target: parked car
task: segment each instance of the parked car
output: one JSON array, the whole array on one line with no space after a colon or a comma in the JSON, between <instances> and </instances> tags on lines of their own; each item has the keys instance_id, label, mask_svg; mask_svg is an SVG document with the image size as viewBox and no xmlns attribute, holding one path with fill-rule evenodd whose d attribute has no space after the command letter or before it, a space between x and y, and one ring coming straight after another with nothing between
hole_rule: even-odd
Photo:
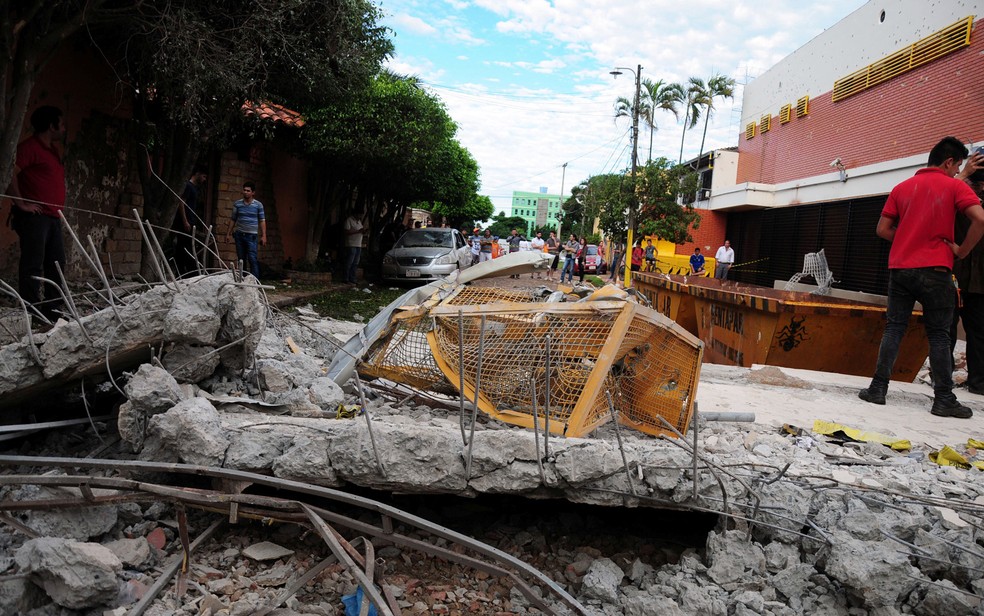
<instances>
[{"instance_id":1,"label":"parked car","mask_svg":"<svg viewBox=\"0 0 984 616\"><path fill-rule=\"evenodd\" d=\"M586 248L584 264L585 273L590 274L604 275L607 271L608 265L599 251L598 246L589 244ZM575 274L580 275L580 259L575 262Z\"/></svg>"},{"instance_id":2,"label":"parked car","mask_svg":"<svg viewBox=\"0 0 984 616\"><path fill-rule=\"evenodd\" d=\"M459 269L465 269L471 265L470 247L457 229L428 227L408 230L384 256L382 263L382 277L388 281L431 280L444 277Z\"/></svg>"}]
</instances>

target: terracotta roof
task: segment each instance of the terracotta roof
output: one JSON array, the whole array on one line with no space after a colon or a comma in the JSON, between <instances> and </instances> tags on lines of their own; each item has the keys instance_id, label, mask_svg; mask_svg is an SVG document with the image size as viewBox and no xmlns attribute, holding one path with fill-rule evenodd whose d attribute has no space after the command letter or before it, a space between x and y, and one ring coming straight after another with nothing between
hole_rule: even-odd
<instances>
[{"instance_id":1,"label":"terracotta roof","mask_svg":"<svg viewBox=\"0 0 984 616\"><path fill-rule=\"evenodd\" d=\"M277 104L268 102L260 102L256 103L248 101L242 105L242 109L245 115L252 116L293 127L299 128L304 126L305 122L303 117L300 113Z\"/></svg>"}]
</instances>

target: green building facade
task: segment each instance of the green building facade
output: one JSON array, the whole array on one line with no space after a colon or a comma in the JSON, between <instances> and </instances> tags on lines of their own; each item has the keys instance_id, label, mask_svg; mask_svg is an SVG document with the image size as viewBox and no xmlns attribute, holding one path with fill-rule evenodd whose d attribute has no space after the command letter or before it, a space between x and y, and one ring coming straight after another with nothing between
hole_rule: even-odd
<instances>
[{"instance_id":1,"label":"green building facade","mask_svg":"<svg viewBox=\"0 0 984 616\"><path fill-rule=\"evenodd\" d=\"M526 222L526 236L530 237L534 229L545 226L550 226L555 230L559 230L561 214L561 196L556 194L547 194L547 187L541 187L538 192L512 191L511 216L522 217Z\"/></svg>"}]
</instances>

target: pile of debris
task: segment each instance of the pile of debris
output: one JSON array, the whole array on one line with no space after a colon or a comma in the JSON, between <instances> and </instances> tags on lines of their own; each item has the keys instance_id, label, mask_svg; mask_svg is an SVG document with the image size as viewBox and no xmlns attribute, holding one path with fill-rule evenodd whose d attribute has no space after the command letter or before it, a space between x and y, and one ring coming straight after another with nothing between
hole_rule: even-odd
<instances>
[{"instance_id":1,"label":"pile of debris","mask_svg":"<svg viewBox=\"0 0 984 616\"><path fill-rule=\"evenodd\" d=\"M938 466L919 449L900 452L879 444L829 440L818 433L756 424L734 425L700 421L686 438L656 438L607 422L585 437L560 436L534 417L535 432L478 412L483 402L439 395L385 379L338 378L338 357L356 365L350 346L336 350L353 326L271 313L259 288L217 274L155 288L107 310L0 349L0 365L15 367L0 381L4 399L70 380L106 364L127 398L119 408L118 429L124 446L115 460L0 456L0 463L22 474L0 474L0 511L11 533L0 535L7 556L0 558L0 613L342 614L345 595L385 613L772 614L979 614L984 593L984 549L979 540L984 494L973 469ZM332 489L352 486L403 493L467 496L506 494L618 508L672 509L720 516L702 548L677 553L620 547L556 546L542 538L554 529L533 526L502 532L484 543L386 504ZM790 400L791 379L767 379L740 369L703 366L703 377L735 380L738 373L779 400ZM267 560L248 548L266 537L284 548ZM659 387L689 404L694 396L679 394L680 379ZM856 400L856 390L844 388L823 395ZM373 337L362 333L349 343L368 350ZM219 529L223 524L240 524L239 536ZM250 519L275 524L273 532L259 529ZM55 368L69 356L77 368ZM458 327L453 312L446 328Z\"/></svg>"}]
</instances>

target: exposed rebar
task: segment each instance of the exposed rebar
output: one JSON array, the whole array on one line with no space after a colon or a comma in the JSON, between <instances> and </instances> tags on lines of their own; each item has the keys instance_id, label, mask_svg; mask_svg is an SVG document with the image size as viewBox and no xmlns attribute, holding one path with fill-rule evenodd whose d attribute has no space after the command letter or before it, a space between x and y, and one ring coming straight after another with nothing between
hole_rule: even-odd
<instances>
[{"instance_id":1,"label":"exposed rebar","mask_svg":"<svg viewBox=\"0 0 984 616\"><path fill-rule=\"evenodd\" d=\"M362 411L365 418L371 445L381 476L385 477L386 473L377 448L370 416L368 405L363 386L359 377L358 371L354 371L353 373L359 396L362 407Z\"/></svg>"},{"instance_id":2,"label":"exposed rebar","mask_svg":"<svg viewBox=\"0 0 984 616\"><path fill-rule=\"evenodd\" d=\"M474 440L475 426L477 422L477 415L478 411L483 357L485 336L486 317L483 313L480 319L480 328L476 368L474 402L472 413L465 468L466 478L466 482L470 481L471 475L472 453Z\"/></svg>"},{"instance_id":3,"label":"exposed rebar","mask_svg":"<svg viewBox=\"0 0 984 616\"><path fill-rule=\"evenodd\" d=\"M614 427L624 469L630 490L633 496L638 496L634 484L628 464L621 433L617 414L610 391L606 389L605 393L609 408L610 413Z\"/></svg>"}]
</instances>

